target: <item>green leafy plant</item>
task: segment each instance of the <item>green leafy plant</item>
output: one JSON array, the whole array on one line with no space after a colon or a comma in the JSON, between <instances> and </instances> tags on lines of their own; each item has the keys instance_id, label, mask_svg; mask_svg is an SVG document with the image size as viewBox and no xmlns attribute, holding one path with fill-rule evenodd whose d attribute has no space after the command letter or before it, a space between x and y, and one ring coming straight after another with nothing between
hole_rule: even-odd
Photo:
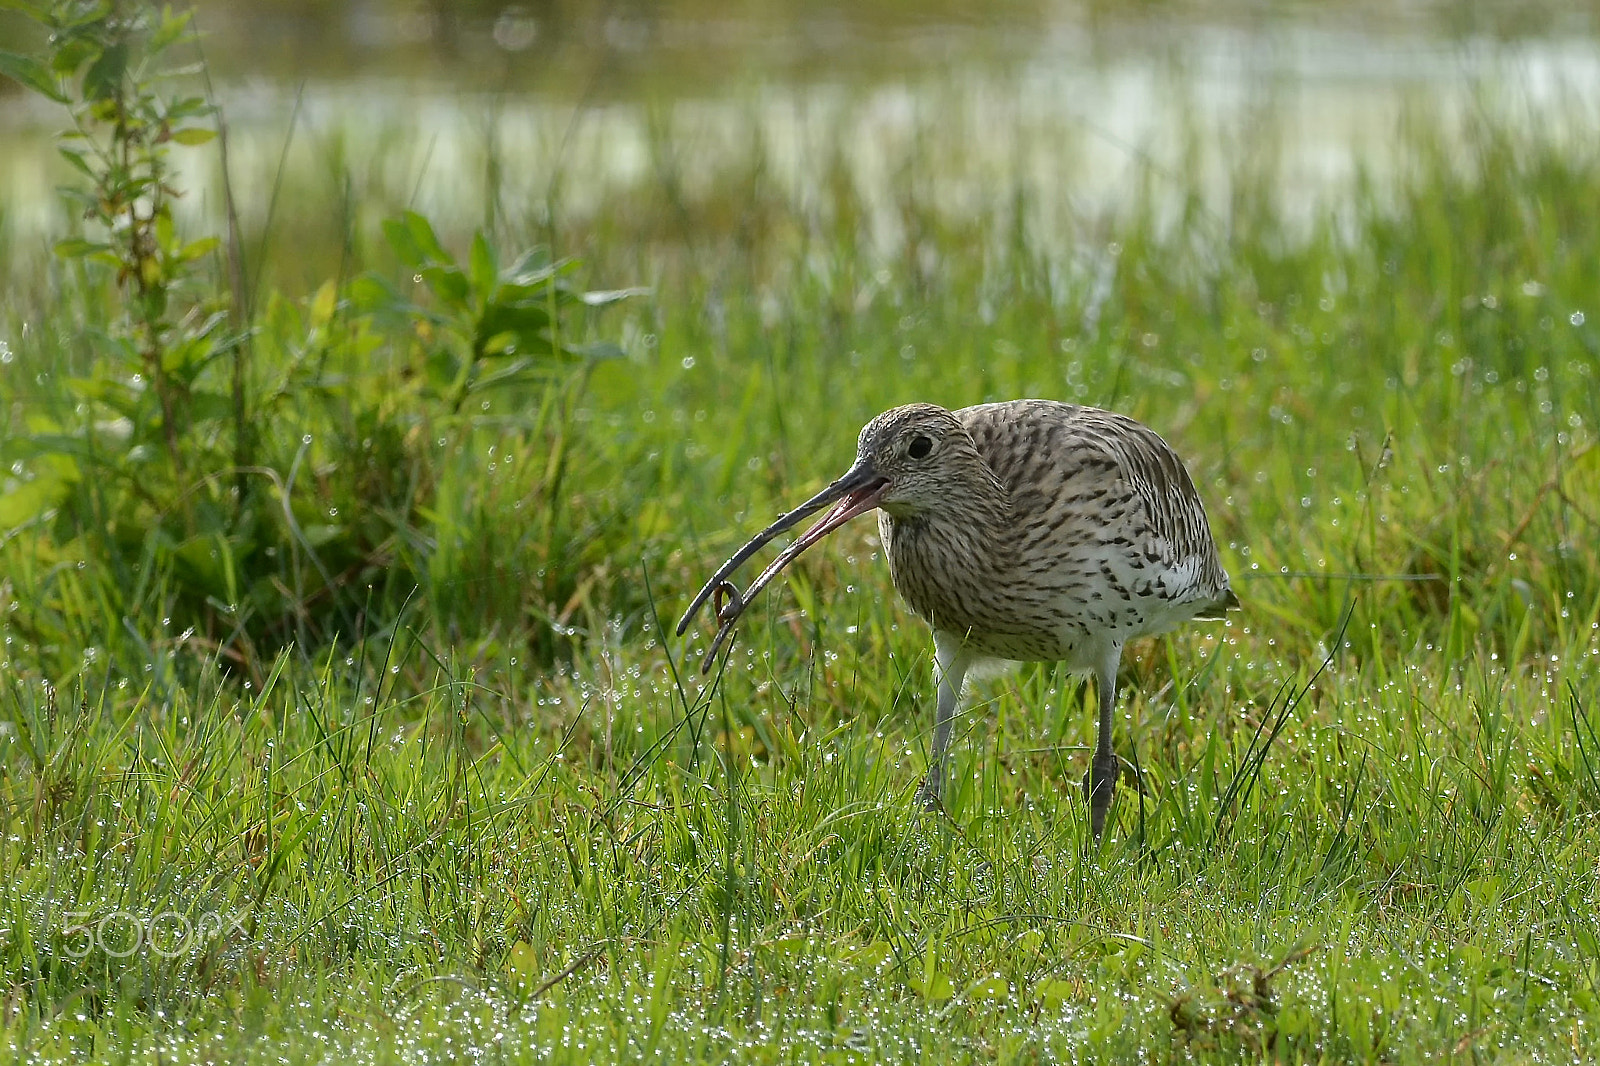
<instances>
[{"instance_id":1,"label":"green leafy plant","mask_svg":"<svg viewBox=\"0 0 1600 1066\"><path fill-rule=\"evenodd\" d=\"M215 138L214 110L204 97L185 91L176 52L195 43L190 13L117 0L59 0L49 3L14 5L48 33L43 55L0 54L0 71L65 107L71 124L58 138L59 154L81 180L60 190L82 223L78 234L56 243L55 250L81 284L84 319L65 384L66 402L32 412L27 433L6 441L6 459L30 466L29 492L0 500L0 525L52 519L63 558L92 564L102 589L125 608L158 593L151 581L170 576L190 585L202 614L237 603L236 531L245 520L248 501L236 483L216 475L248 463L249 415L246 404L245 332L229 325L229 295L212 283L205 265L221 245L217 237L185 238L172 209L182 193L173 180L172 146L201 146ZM222 579L193 588L194 576L207 572Z\"/></svg>"},{"instance_id":2,"label":"green leafy plant","mask_svg":"<svg viewBox=\"0 0 1600 1066\"><path fill-rule=\"evenodd\" d=\"M98 339L103 372L73 383L81 398L114 410L133 449L159 443L175 473L182 473L186 456L179 440L204 422L243 419L237 397L204 390L200 376L216 359L238 350L237 339L220 328L226 320L225 302L198 289L193 264L217 251L218 238L182 239L171 208L180 191L172 185L169 145L204 145L217 135L207 123L214 111L201 95L167 95L169 53L194 41L190 15L131 3L77 1L22 8L49 30L49 54L43 58L0 53L0 71L68 108L73 127L59 135L59 153L86 182L60 190L85 221L85 234L56 243L61 258L108 267L123 297L121 314Z\"/></svg>"},{"instance_id":3,"label":"green leafy plant","mask_svg":"<svg viewBox=\"0 0 1600 1066\"><path fill-rule=\"evenodd\" d=\"M427 219L411 211L384 224L385 237L410 287L369 271L344 284L328 281L307 301L269 292L258 320L246 323L218 268L219 237L186 237L174 213L173 147L203 145L217 136L216 113L203 96L183 94L186 73L172 57L196 39L189 14L112 0L21 5L49 36L41 56L0 53L0 72L67 108L72 125L59 137L60 154L81 180L62 191L82 221L81 232L55 245L83 297L86 319L62 402L31 414L26 431L0 444L0 456L27 469L16 489L0 494L0 531L32 522L50 524L58 562L77 561L55 583L61 596L100 599L137 635L153 617L178 617L199 632L200 644L257 663L257 646L355 635L373 605L389 615L416 590L444 589L461 568L442 533L460 511L461 488L440 467L478 432L489 394L505 396L520 416L501 420L491 432L536 434L547 448L541 514L553 542L574 399L595 362L622 354L613 343L575 341L563 328L563 315L615 303L631 291L584 292L572 282L576 264L528 250L504 266L490 234L476 233L464 263L451 256ZM53 615L48 602L30 608L35 635L48 644ZM549 597L576 584L575 577L544 568Z\"/></svg>"},{"instance_id":4,"label":"green leafy plant","mask_svg":"<svg viewBox=\"0 0 1600 1066\"><path fill-rule=\"evenodd\" d=\"M496 248L482 230L474 235L467 264L460 264L445 250L426 217L409 211L400 218L384 222L384 235L400 263L420 278L433 298L431 306L404 299L381 275L369 274L355 281L350 292L357 309L363 313L401 318L414 324L428 343L422 396L457 413L470 396L493 389L546 386L593 360L621 356L621 349L611 342L573 343L560 336L559 314L576 304L599 308L636 293L640 290L583 291L568 282L576 263L552 261L544 249L525 251L508 268L499 268Z\"/></svg>"}]
</instances>

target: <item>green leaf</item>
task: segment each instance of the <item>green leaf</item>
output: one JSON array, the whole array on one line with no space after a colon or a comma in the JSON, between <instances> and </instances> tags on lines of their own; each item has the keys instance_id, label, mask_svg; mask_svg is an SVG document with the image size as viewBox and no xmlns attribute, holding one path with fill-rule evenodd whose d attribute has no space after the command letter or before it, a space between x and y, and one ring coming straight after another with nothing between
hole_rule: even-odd
<instances>
[{"instance_id":1,"label":"green leaf","mask_svg":"<svg viewBox=\"0 0 1600 1066\"><path fill-rule=\"evenodd\" d=\"M0 444L0 457L9 463L19 461L35 460L43 458L66 457L70 459L88 459L92 457L88 446L81 437L61 433L39 432L23 436L13 437Z\"/></svg>"},{"instance_id":2,"label":"green leaf","mask_svg":"<svg viewBox=\"0 0 1600 1066\"><path fill-rule=\"evenodd\" d=\"M485 356L492 356L508 354L513 351L518 340L518 334L512 330L505 330L480 340L475 347L479 354Z\"/></svg>"},{"instance_id":3,"label":"green leaf","mask_svg":"<svg viewBox=\"0 0 1600 1066\"><path fill-rule=\"evenodd\" d=\"M484 298L488 298L495 290L497 279L497 270L495 254L481 230L474 235L469 258L470 278L473 288Z\"/></svg>"},{"instance_id":4,"label":"green leaf","mask_svg":"<svg viewBox=\"0 0 1600 1066\"><path fill-rule=\"evenodd\" d=\"M951 978L940 970L930 970L919 980L914 978L908 982L914 990L926 999L933 1002L943 1002L949 1000L954 994L954 987Z\"/></svg>"},{"instance_id":5,"label":"green leaf","mask_svg":"<svg viewBox=\"0 0 1600 1066\"><path fill-rule=\"evenodd\" d=\"M43 517L49 510L58 506L65 499L70 487L70 482L63 478L38 477L7 491L0 491L0 532L8 531L32 520Z\"/></svg>"},{"instance_id":6,"label":"green leaf","mask_svg":"<svg viewBox=\"0 0 1600 1066\"><path fill-rule=\"evenodd\" d=\"M11 78L24 86L58 103L68 103L68 98L60 89L56 79L44 65L34 58L0 50L0 73Z\"/></svg>"},{"instance_id":7,"label":"green leaf","mask_svg":"<svg viewBox=\"0 0 1600 1066\"><path fill-rule=\"evenodd\" d=\"M162 23L152 35L147 46L148 53L153 54L167 48L184 36L192 17L192 11L187 11L177 14L173 14L170 7L164 8Z\"/></svg>"},{"instance_id":8,"label":"green leaf","mask_svg":"<svg viewBox=\"0 0 1600 1066\"><path fill-rule=\"evenodd\" d=\"M309 310L309 327L314 330L321 329L331 321L337 308L337 287L332 279L324 282L312 299Z\"/></svg>"},{"instance_id":9,"label":"green leaf","mask_svg":"<svg viewBox=\"0 0 1600 1066\"><path fill-rule=\"evenodd\" d=\"M1034 987L1033 994L1036 1001L1051 1007L1057 1007L1084 998L1081 990L1072 982L1060 979L1049 978L1039 981Z\"/></svg>"},{"instance_id":10,"label":"green leaf","mask_svg":"<svg viewBox=\"0 0 1600 1066\"><path fill-rule=\"evenodd\" d=\"M382 222L382 228L386 239L397 257L407 267L417 269L425 265L426 259L423 249L418 245L407 225L401 220L387 219Z\"/></svg>"},{"instance_id":11,"label":"green leaf","mask_svg":"<svg viewBox=\"0 0 1600 1066\"><path fill-rule=\"evenodd\" d=\"M428 259L434 262L453 265L453 260L441 245L430 222L425 216L413 211L406 211L403 216L405 225L416 245Z\"/></svg>"},{"instance_id":12,"label":"green leaf","mask_svg":"<svg viewBox=\"0 0 1600 1066\"><path fill-rule=\"evenodd\" d=\"M962 993L968 1001L979 1001L1000 1002L1010 998L1010 990L1007 980L997 975L992 975L973 982Z\"/></svg>"},{"instance_id":13,"label":"green leaf","mask_svg":"<svg viewBox=\"0 0 1600 1066\"><path fill-rule=\"evenodd\" d=\"M177 258L182 262L190 262L210 254L220 247L220 239L213 236L198 239L187 243L178 251Z\"/></svg>"},{"instance_id":14,"label":"green leaf","mask_svg":"<svg viewBox=\"0 0 1600 1066\"><path fill-rule=\"evenodd\" d=\"M171 131L171 140L177 143L188 146L198 146L209 142L217 136L216 131L212 129L201 127L187 127Z\"/></svg>"},{"instance_id":15,"label":"green leaf","mask_svg":"<svg viewBox=\"0 0 1600 1066\"><path fill-rule=\"evenodd\" d=\"M540 975L539 964L536 952L527 942L517 941L506 954L505 962L508 973L520 981L531 982Z\"/></svg>"},{"instance_id":16,"label":"green leaf","mask_svg":"<svg viewBox=\"0 0 1600 1066\"><path fill-rule=\"evenodd\" d=\"M614 342L602 340L579 345L565 345L564 350L570 354L593 360L601 360L620 359L625 357L625 352Z\"/></svg>"},{"instance_id":17,"label":"green leaf","mask_svg":"<svg viewBox=\"0 0 1600 1066\"><path fill-rule=\"evenodd\" d=\"M71 166L92 181L96 180L96 176L84 157L85 153L80 150L59 145L57 149L59 155Z\"/></svg>"},{"instance_id":18,"label":"green leaf","mask_svg":"<svg viewBox=\"0 0 1600 1066\"><path fill-rule=\"evenodd\" d=\"M804 960L813 948L811 938L804 936L792 936L775 940L765 945L766 950L783 962L793 964Z\"/></svg>"},{"instance_id":19,"label":"green leaf","mask_svg":"<svg viewBox=\"0 0 1600 1066\"><path fill-rule=\"evenodd\" d=\"M428 383L438 394L443 395L457 388L464 378L466 367L447 349L440 348L430 351L425 358L425 366Z\"/></svg>"},{"instance_id":20,"label":"green leaf","mask_svg":"<svg viewBox=\"0 0 1600 1066\"><path fill-rule=\"evenodd\" d=\"M857 950L850 960L856 966L865 969L876 969L892 958L893 954L892 946L885 941L874 941Z\"/></svg>"},{"instance_id":21,"label":"green leaf","mask_svg":"<svg viewBox=\"0 0 1600 1066\"><path fill-rule=\"evenodd\" d=\"M569 295L554 287L550 276L542 279L526 283L513 281L501 284L495 293L493 302L510 305L525 306L535 306L543 309L549 306L559 306L570 301Z\"/></svg>"},{"instance_id":22,"label":"green leaf","mask_svg":"<svg viewBox=\"0 0 1600 1066\"><path fill-rule=\"evenodd\" d=\"M174 122L186 118L202 116L211 114L213 109L206 99L202 97L196 96L181 99L168 106L164 116L168 122Z\"/></svg>"},{"instance_id":23,"label":"green leaf","mask_svg":"<svg viewBox=\"0 0 1600 1066\"><path fill-rule=\"evenodd\" d=\"M647 288L633 287L623 289L586 291L579 294L579 299L585 304L592 307L602 307L635 296L648 295L651 291Z\"/></svg>"},{"instance_id":24,"label":"green leaf","mask_svg":"<svg viewBox=\"0 0 1600 1066\"><path fill-rule=\"evenodd\" d=\"M82 238L69 238L56 242L53 248L54 254L60 258L67 259L81 258L99 252L104 252L110 250L107 244L92 242Z\"/></svg>"},{"instance_id":25,"label":"green leaf","mask_svg":"<svg viewBox=\"0 0 1600 1066\"><path fill-rule=\"evenodd\" d=\"M496 303L490 305L479 319L474 332L474 347L481 355L509 351L508 345L500 338L508 334L512 335L518 355L553 354L553 348L546 334L550 320L547 311L540 305L507 305Z\"/></svg>"},{"instance_id":26,"label":"green leaf","mask_svg":"<svg viewBox=\"0 0 1600 1066\"><path fill-rule=\"evenodd\" d=\"M519 359L507 366L477 379L469 385L468 391L474 393L494 388L520 384L535 384L542 380L546 375L539 373L533 360L529 359Z\"/></svg>"},{"instance_id":27,"label":"green leaf","mask_svg":"<svg viewBox=\"0 0 1600 1066\"><path fill-rule=\"evenodd\" d=\"M57 24L57 30L68 30L75 29L104 21L113 13L113 0L100 0L96 3L75 5L52 4L61 20Z\"/></svg>"},{"instance_id":28,"label":"green leaf","mask_svg":"<svg viewBox=\"0 0 1600 1066\"><path fill-rule=\"evenodd\" d=\"M64 380L69 392L79 399L103 405L113 411L133 420L140 413L141 401L147 399L143 391L132 387L125 381L108 377L75 377ZM27 439L36 442L48 442L57 438L37 435ZM54 450L61 450L58 442Z\"/></svg>"},{"instance_id":29,"label":"green leaf","mask_svg":"<svg viewBox=\"0 0 1600 1066\"><path fill-rule=\"evenodd\" d=\"M116 44L106 48L84 74L83 91L85 97L92 100L107 100L116 93L126 72L129 50L127 44Z\"/></svg>"},{"instance_id":30,"label":"green leaf","mask_svg":"<svg viewBox=\"0 0 1600 1066\"><path fill-rule=\"evenodd\" d=\"M421 271L424 281L435 296L456 310L465 310L469 291L469 286L465 275L454 265L448 266L428 266Z\"/></svg>"},{"instance_id":31,"label":"green leaf","mask_svg":"<svg viewBox=\"0 0 1600 1066\"><path fill-rule=\"evenodd\" d=\"M71 77L86 59L98 54L100 46L93 40L86 37L70 37L63 40L52 48L50 59L50 69L60 77Z\"/></svg>"},{"instance_id":32,"label":"green leaf","mask_svg":"<svg viewBox=\"0 0 1600 1066\"><path fill-rule=\"evenodd\" d=\"M559 266L550 260L548 248L536 247L523 252L507 272L508 279L524 283L530 283L544 277L552 276L558 272Z\"/></svg>"},{"instance_id":33,"label":"green leaf","mask_svg":"<svg viewBox=\"0 0 1600 1066\"><path fill-rule=\"evenodd\" d=\"M354 279L350 286L349 294L353 309L359 314L369 314L402 310L406 306L393 287L387 280L372 274L364 274Z\"/></svg>"}]
</instances>

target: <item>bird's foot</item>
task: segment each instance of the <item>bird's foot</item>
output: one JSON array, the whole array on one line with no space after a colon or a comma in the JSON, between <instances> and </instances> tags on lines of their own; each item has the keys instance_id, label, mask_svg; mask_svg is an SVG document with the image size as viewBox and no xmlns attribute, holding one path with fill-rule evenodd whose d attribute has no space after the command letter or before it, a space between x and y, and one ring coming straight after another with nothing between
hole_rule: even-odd
<instances>
[{"instance_id":1,"label":"bird's foot","mask_svg":"<svg viewBox=\"0 0 1600 1066\"><path fill-rule=\"evenodd\" d=\"M937 769L930 769L922 784L918 789L915 800L918 806L927 811L932 812L942 809L942 797L941 776Z\"/></svg>"},{"instance_id":2,"label":"bird's foot","mask_svg":"<svg viewBox=\"0 0 1600 1066\"><path fill-rule=\"evenodd\" d=\"M1100 753L1095 756L1083 782L1085 798L1090 808L1092 832L1096 841L1100 839L1121 770L1121 762L1114 753Z\"/></svg>"}]
</instances>

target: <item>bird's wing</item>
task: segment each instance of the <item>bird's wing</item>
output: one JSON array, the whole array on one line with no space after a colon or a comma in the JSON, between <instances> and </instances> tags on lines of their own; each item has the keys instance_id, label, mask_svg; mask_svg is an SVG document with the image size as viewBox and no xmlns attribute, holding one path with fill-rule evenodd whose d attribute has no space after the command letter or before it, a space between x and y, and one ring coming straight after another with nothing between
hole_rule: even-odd
<instances>
[{"instance_id":1,"label":"bird's wing","mask_svg":"<svg viewBox=\"0 0 1600 1066\"><path fill-rule=\"evenodd\" d=\"M969 407L956 413L1018 508L1032 514L1049 515L1049 524L1097 526L1113 537L1112 525L1143 542L1129 547L1155 555L1171 575L1171 589L1182 599L1215 599L1219 610L1236 603L1219 560L1201 499L1182 461L1158 434L1132 418L1102 409L1043 400L1022 400Z\"/></svg>"},{"instance_id":2,"label":"bird's wing","mask_svg":"<svg viewBox=\"0 0 1600 1066\"><path fill-rule=\"evenodd\" d=\"M1218 611L1237 605L1220 562L1202 500L1181 458L1157 433L1129 417L1097 410L1094 417L1084 419L1117 457L1122 476L1141 506L1151 539L1166 561L1185 593L1174 598L1186 600L1214 600Z\"/></svg>"}]
</instances>

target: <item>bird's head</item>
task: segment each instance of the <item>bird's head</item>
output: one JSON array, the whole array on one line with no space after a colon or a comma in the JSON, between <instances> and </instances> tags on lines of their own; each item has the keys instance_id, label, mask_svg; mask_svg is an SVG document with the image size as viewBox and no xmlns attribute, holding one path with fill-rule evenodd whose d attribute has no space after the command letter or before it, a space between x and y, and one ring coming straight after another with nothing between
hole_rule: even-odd
<instances>
[{"instance_id":1,"label":"bird's head","mask_svg":"<svg viewBox=\"0 0 1600 1066\"><path fill-rule=\"evenodd\" d=\"M726 577L769 541L824 507L827 511L775 559L741 596L735 596L727 609L718 613L723 624L701 667L708 670L718 648L745 607L770 580L809 547L857 516L880 507L895 518L909 519L943 509L960 511L978 495L1003 492L966 429L953 413L934 404L919 403L890 409L869 422L860 434L856 461L844 474L805 503L777 519L730 558L705 585L680 620L676 631L682 636L695 613L720 588L727 586Z\"/></svg>"},{"instance_id":2,"label":"bird's head","mask_svg":"<svg viewBox=\"0 0 1600 1066\"><path fill-rule=\"evenodd\" d=\"M910 518L953 504L978 481L986 483L991 478L966 427L949 411L933 404L919 403L890 409L872 420L863 429L858 440L858 455L853 469L869 484L882 481L874 504L897 518Z\"/></svg>"}]
</instances>

